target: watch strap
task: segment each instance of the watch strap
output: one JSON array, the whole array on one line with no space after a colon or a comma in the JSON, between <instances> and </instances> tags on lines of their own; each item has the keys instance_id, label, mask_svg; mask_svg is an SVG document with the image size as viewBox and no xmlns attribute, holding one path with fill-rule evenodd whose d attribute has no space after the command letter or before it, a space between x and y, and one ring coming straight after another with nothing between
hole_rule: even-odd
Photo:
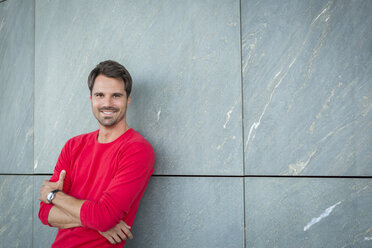
<instances>
[{"instance_id":1,"label":"watch strap","mask_svg":"<svg viewBox=\"0 0 372 248\"><path fill-rule=\"evenodd\" d=\"M61 190L57 189L52 191L49 193L53 195L52 196L49 201L49 198L48 201L50 203L52 203L53 199L55 198L55 194Z\"/></svg>"},{"instance_id":2,"label":"watch strap","mask_svg":"<svg viewBox=\"0 0 372 248\"><path fill-rule=\"evenodd\" d=\"M54 194L55 194L60 191L62 190L57 189L52 191L50 191Z\"/></svg>"}]
</instances>

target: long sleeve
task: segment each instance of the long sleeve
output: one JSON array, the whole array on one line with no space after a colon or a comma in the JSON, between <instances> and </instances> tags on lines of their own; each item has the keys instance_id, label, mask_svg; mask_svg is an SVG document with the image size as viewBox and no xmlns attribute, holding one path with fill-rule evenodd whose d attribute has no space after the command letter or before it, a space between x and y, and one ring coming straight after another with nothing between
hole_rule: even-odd
<instances>
[{"instance_id":1,"label":"long sleeve","mask_svg":"<svg viewBox=\"0 0 372 248\"><path fill-rule=\"evenodd\" d=\"M138 201L142 196L154 169L154 151L149 143L136 142L138 143L132 143L125 151L120 159L118 166L118 170L111 181L108 187L103 193L98 201L85 201L80 210L80 217L83 227L90 228L101 231L106 231L113 227L128 213L134 201Z\"/></svg>"},{"instance_id":2,"label":"long sleeve","mask_svg":"<svg viewBox=\"0 0 372 248\"><path fill-rule=\"evenodd\" d=\"M63 190L65 193L68 192L71 184L69 169L69 158L68 145L68 141L63 148L60 154L55 167L54 169L54 173L52 176L49 181L54 182L58 181L60 173L62 170L66 170L67 173L66 177L64 181L64 185ZM48 219L49 213L50 211L53 206L52 204L48 204L41 202L40 201L40 206L38 215L40 220L45 225L47 225L52 226L48 223Z\"/></svg>"}]
</instances>

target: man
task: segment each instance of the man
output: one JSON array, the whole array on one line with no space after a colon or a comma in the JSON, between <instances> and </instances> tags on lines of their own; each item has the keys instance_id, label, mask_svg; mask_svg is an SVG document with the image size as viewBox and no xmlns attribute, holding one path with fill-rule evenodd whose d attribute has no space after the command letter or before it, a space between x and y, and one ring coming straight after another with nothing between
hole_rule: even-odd
<instances>
[{"instance_id":1,"label":"man","mask_svg":"<svg viewBox=\"0 0 372 248\"><path fill-rule=\"evenodd\" d=\"M39 218L43 224L60 228L52 247L123 247L127 238L132 238L130 227L133 223L140 201L154 168L154 153L151 145L137 132L129 127L126 121L126 112L131 100L130 96L132 81L130 74L123 66L114 61L105 61L100 63L93 69L88 78L88 83L93 114L98 121L99 130L90 133L77 136L69 140L63 148L56 164L53 175L49 181L45 180L40 192L40 202Z\"/></svg>"}]
</instances>

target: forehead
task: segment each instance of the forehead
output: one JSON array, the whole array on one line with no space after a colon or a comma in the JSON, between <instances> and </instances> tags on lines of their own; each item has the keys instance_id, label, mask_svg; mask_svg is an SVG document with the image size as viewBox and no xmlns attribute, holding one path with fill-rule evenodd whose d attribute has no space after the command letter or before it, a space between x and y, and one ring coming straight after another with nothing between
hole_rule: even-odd
<instances>
[{"instance_id":1,"label":"forehead","mask_svg":"<svg viewBox=\"0 0 372 248\"><path fill-rule=\"evenodd\" d=\"M122 79L108 77L104 75L101 74L96 77L92 91L93 93L95 92L99 92L110 93L119 92L124 93L125 91L124 87L124 83Z\"/></svg>"}]
</instances>

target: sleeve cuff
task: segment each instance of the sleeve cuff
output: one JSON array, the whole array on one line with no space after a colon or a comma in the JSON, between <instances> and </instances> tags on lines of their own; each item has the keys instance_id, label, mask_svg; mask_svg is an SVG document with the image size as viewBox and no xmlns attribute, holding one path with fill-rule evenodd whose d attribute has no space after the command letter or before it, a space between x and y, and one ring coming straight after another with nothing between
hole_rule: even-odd
<instances>
[{"instance_id":1,"label":"sleeve cuff","mask_svg":"<svg viewBox=\"0 0 372 248\"><path fill-rule=\"evenodd\" d=\"M48 223L48 216L50 211L53 206L52 204L44 204L43 209L40 213L39 217L41 221L44 225L47 225L51 227L53 226Z\"/></svg>"},{"instance_id":2,"label":"sleeve cuff","mask_svg":"<svg viewBox=\"0 0 372 248\"><path fill-rule=\"evenodd\" d=\"M82 226L84 227L88 227L88 223L84 220L87 220L86 212L87 214L86 208L88 207L87 205L89 204L88 201L85 201L82 205L80 211L80 221Z\"/></svg>"}]
</instances>

